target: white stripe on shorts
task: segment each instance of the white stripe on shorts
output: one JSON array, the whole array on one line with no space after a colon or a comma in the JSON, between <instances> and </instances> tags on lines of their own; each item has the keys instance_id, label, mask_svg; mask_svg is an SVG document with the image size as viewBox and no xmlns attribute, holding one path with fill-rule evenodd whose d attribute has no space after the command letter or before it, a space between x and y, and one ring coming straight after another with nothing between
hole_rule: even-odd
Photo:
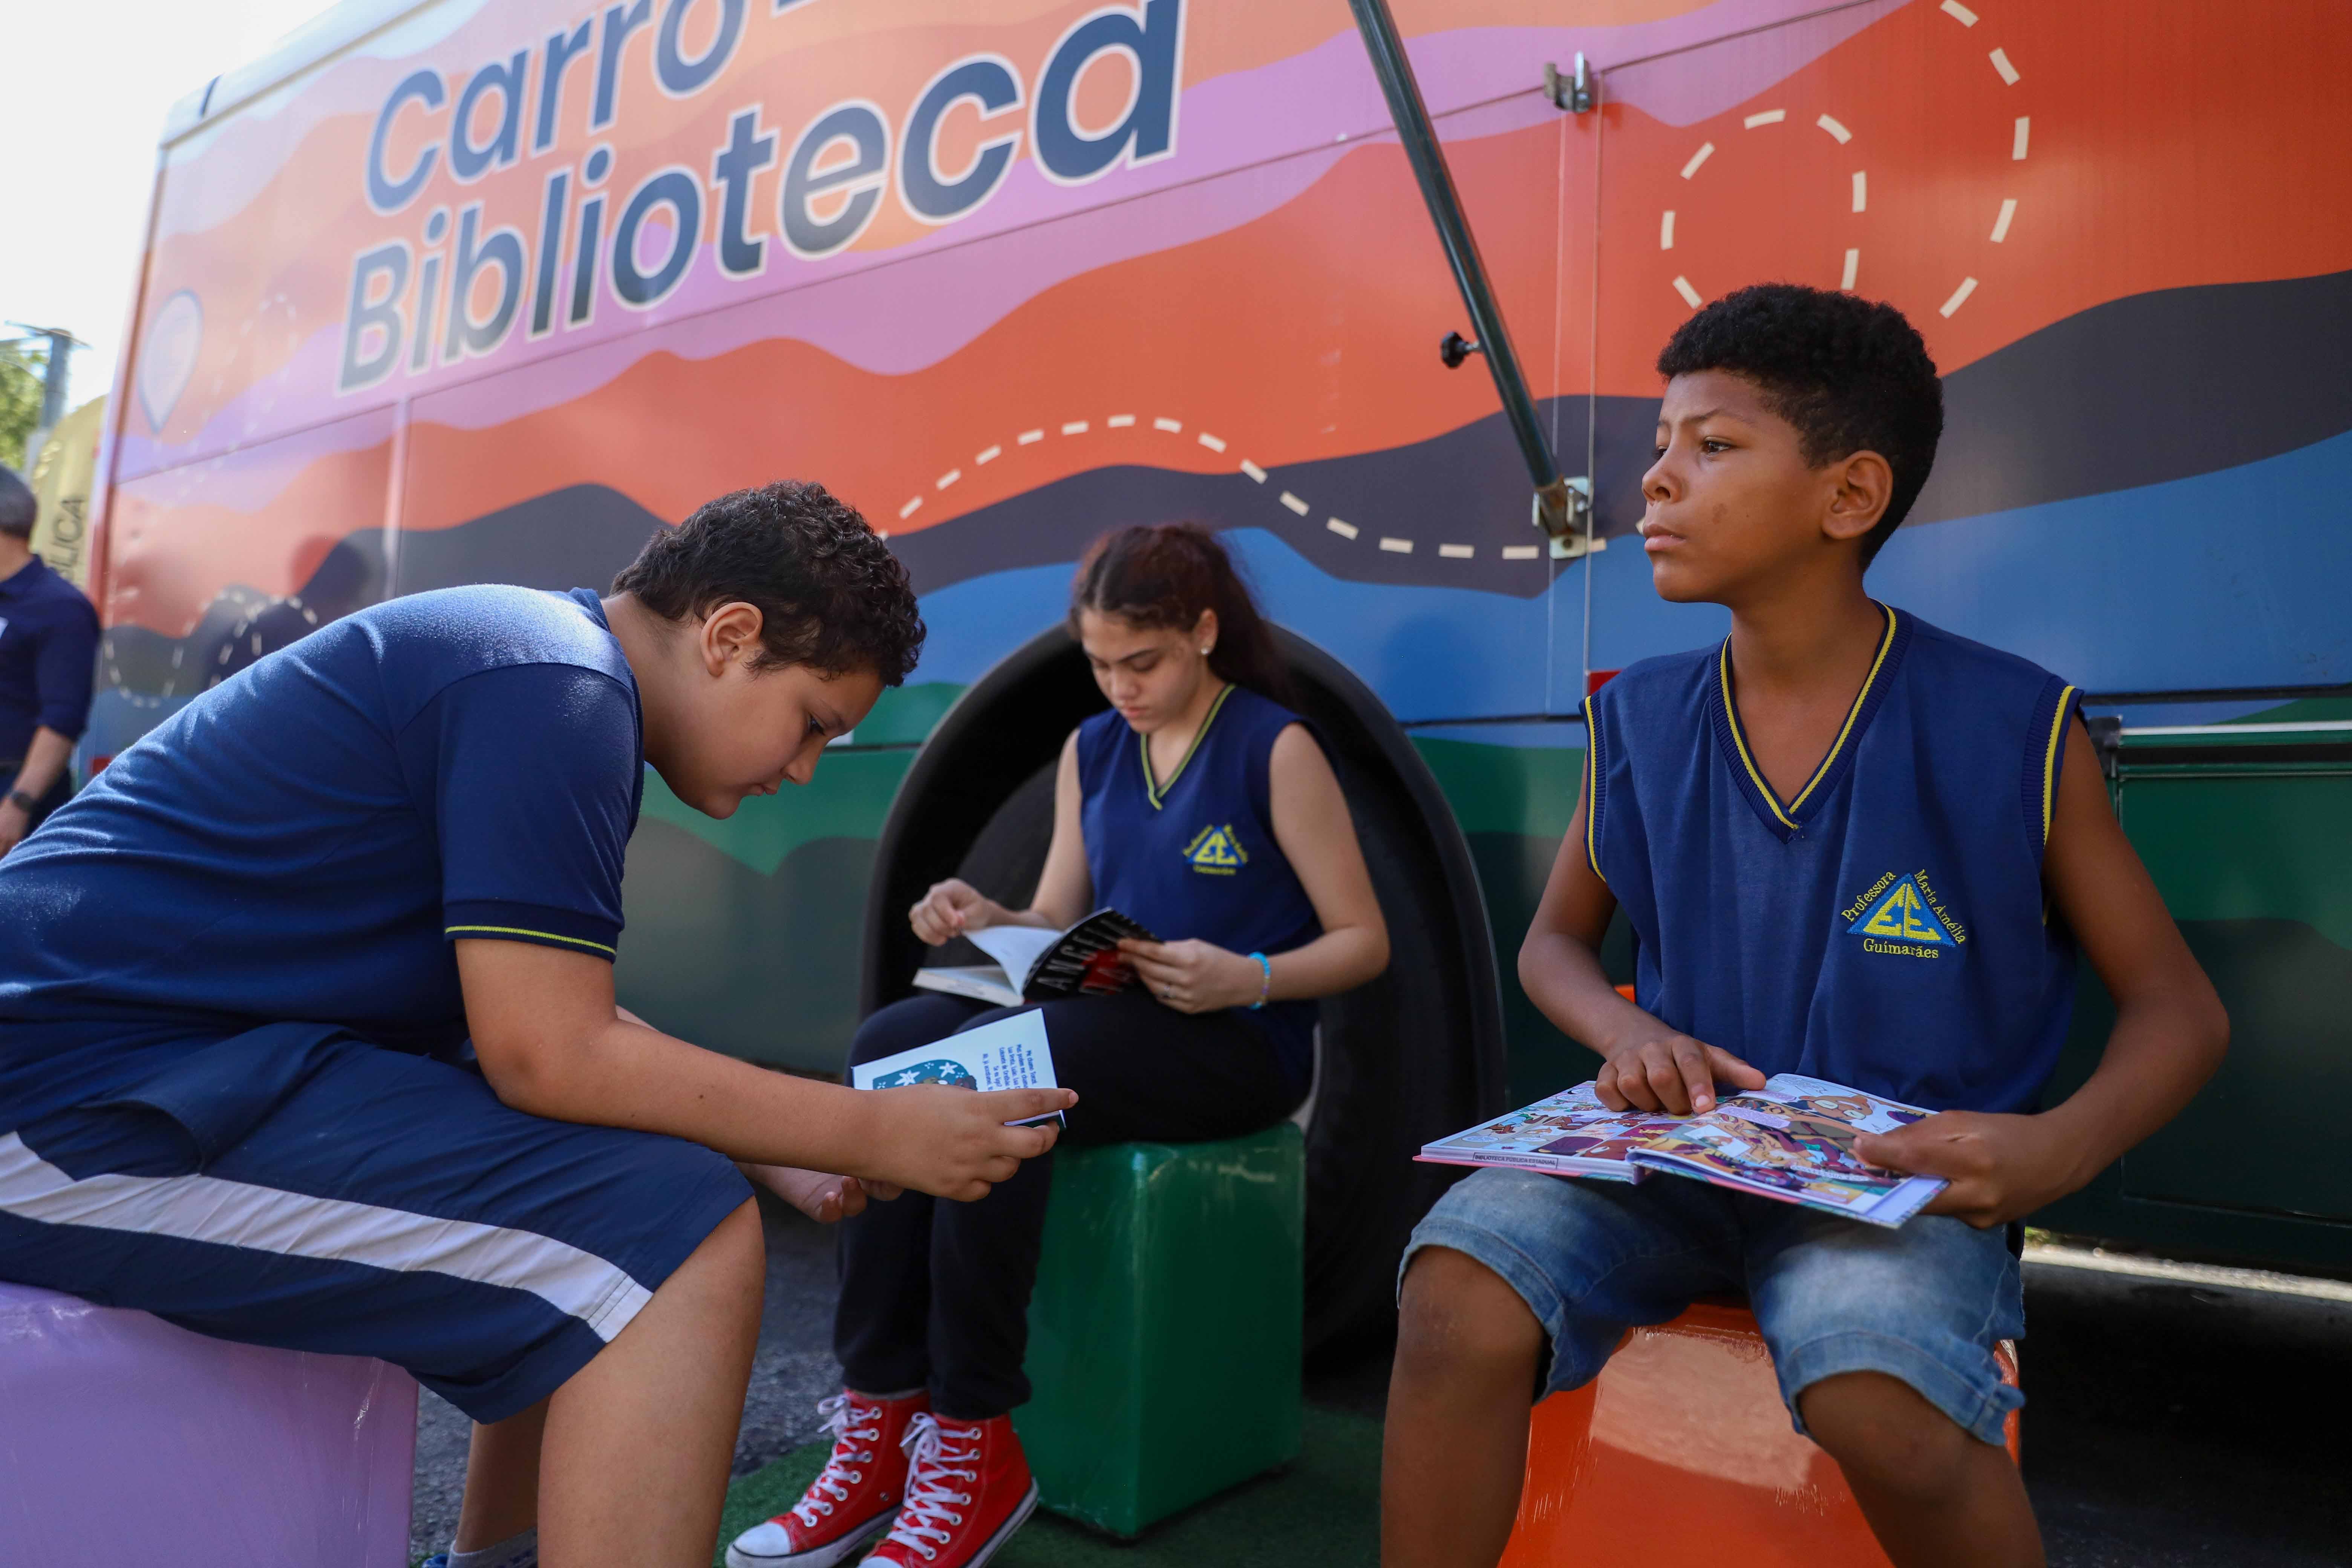
<instances>
[{"instance_id":1,"label":"white stripe on shorts","mask_svg":"<svg viewBox=\"0 0 2352 1568\"><path fill-rule=\"evenodd\" d=\"M622 1268L584 1250L532 1232L425 1215L355 1202L311 1196L198 1174L164 1178L107 1173L78 1181L42 1159L14 1132L0 1136L0 1211L37 1222L148 1234L252 1248L289 1257L352 1262L402 1272L432 1272L533 1293L610 1342L642 1310L651 1295Z\"/></svg>"}]
</instances>

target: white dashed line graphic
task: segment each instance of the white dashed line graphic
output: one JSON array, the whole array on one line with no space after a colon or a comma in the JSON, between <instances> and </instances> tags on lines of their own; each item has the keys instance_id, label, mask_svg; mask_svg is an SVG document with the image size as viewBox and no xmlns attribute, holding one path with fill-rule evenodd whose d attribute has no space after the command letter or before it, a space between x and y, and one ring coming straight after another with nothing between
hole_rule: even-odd
<instances>
[{"instance_id":1,"label":"white dashed line graphic","mask_svg":"<svg viewBox=\"0 0 2352 1568\"><path fill-rule=\"evenodd\" d=\"M1666 209L1663 215L1661 226L1660 245L1661 250L1672 250L1674 244L1674 238L1675 214L1673 209Z\"/></svg>"},{"instance_id":2,"label":"white dashed line graphic","mask_svg":"<svg viewBox=\"0 0 2352 1568\"><path fill-rule=\"evenodd\" d=\"M1685 276L1677 275L1673 280L1673 286L1689 307L1696 310L1704 303L1703 298Z\"/></svg>"},{"instance_id":3,"label":"white dashed line graphic","mask_svg":"<svg viewBox=\"0 0 2352 1568\"><path fill-rule=\"evenodd\" d=\"M2016 198L2005 198L1990 237L1990 243L2002 243L2007 236L2018 205Z\"/></svg>"},{"instance_id":4,"label":"white dashed line graphic","mask_svg":"<svg viewBox=\"0 0 2352 1568\"><path fill-rule=\"evenodd\" d=\"M2021 79L2021 74L2010 60L2003 48L1996 47L1990 52L1990 62L2007 85L2015 86Z\"/></svg>"},{"instance_id":5,"label":"white dashed line graphic","mask_svg":"<svg viewBox=\"0 0 2352 1568\"><path fill-rule=\"evenodd\" d=\"M1971 276L1966 278L1939 309L1939 313L1948 320L1964 304L1978 286L1978 279Z\"/></svg>"},{"instance_id":6,"label":"white dashed line graphic","mask_svg":"<svg viewBox=\"0 0 2352 1568\"><path fill-rule=\"evenodd\" d=\"M1691 179L1715 151L1715 144L1710 141L1701 145L1681 170L1681 177L1686 180Z\"/></svg>"},{"instance_id":7,"label":"white dashed line graphic","mask_svg":"<svg viewBox=\"0 0 2352 1568\"><path fill-rule=\"evenodd\" d=\"M1852 176L1852 211L1856 214L1865 213L1867 205L1867 184L1866 171L1856 170Z\"/></svg>"},{"instance_id":8,"label":"white dashed line graphic","mask_svg":"<svg viewBox=\"0 0 2352 1568\"><path fill-rule=\"evenodd\" d=\"M1416 554L1416 541L1406 537L1381 535L1376 543L1383 553ZM1448 542L1435 547L1439 558L1451 561L1475 560L1475 545ZM1280 504L1294 515L1305 518L1314 510L1308 500L1287 489L1277 492ZM1360 539L1361 531L1357 525L1329 515L1324 525L1327 531L1350 542ZM1250 458L1242 457L1235 465L1237 471L1260 486L1268 483L1268 470ZM1538 546L1504 546L1498 553L1504 562L1534 561L1543 554ZM1229 443L1211 432L1195 432L1197 444L1214 452L1224 452ZM1152 429L1168 434L1181 434L1185 427L1181 421L1163 416L1152 418ZM1105 430L1132 428L1139 423L1136 415L1115 415L1102 421ZM1004 446L995 443L980 451L972 461L977 468L1005 455ZM1014 445L1027 447L1044 441L1045 426L1018 433ZM965 477L962 468L951 468L933 481L936 489L943 491ZM898 510L900 521L909 519L923 506L926 497L919 492ZM1058 426L1066 436L1087 434L1092 422L1081 419L1065 422ZM1684 279L1676 281L1695 306L1700 301ZM884 539L890 537L888 531L878 531ZM302 613L315 622L310 611Z\"/></svg>"},{"instance_id":9,"label":"white dashed line graphic","mask_svg":"<svg viewBox=\"0 0 2352 1568\"><path fill-rule=\"evenodd\" d=\"M2031 120L2029 116L2018 116L2014 123L2012 161L2024 161L2028 156Z\"/></svg>"},{"instance_id":10,"label":"white dashed line graphic","mask_svg":"<svg viewBox=\"0 0 2352 1568\"><path fill-rule=\"evenodd\" d=\"M1958 21L1963 26L1973 27L1979 19L1977 14L1957 0L1943 0L1940 9Z\"/></svg>"},{"instance_id":11,"label":"white dashed line graphic","mask_svg":"<svg viewBox=\"0 0 2352 1568\"><path fill-rule=\"evenodd\" d=\"M1748 115L1743 121L1745 128L1751 130L1766 125L1782 122L1786 118L1786 110L1782 109L1774 109Z\"/></svg>"},{"instance_id":12,"label":"white dashed line graphic","mask_svg":"<svg viewBox=\"0 0 2352 1568\"><path fill-rule=\"evenodd\" d=\"M1816 121L1817 126L1830 135L1842 145L1852 140L1852 132L1841 122L1827 113L1822 113Z\"/></svg>"},{"instance_id":13,"label":"white dashed line graphic","mask_svg":"<svg viewBox=\"0 0 2352 1568\"><path fill-rule=\"evenodd\" d=\"M1843 267L1840 287L1843 290L1853 290L1857 281L1860 252L1859 247L1849 247L1844 254Z\"/></svg>"}]
</instances>

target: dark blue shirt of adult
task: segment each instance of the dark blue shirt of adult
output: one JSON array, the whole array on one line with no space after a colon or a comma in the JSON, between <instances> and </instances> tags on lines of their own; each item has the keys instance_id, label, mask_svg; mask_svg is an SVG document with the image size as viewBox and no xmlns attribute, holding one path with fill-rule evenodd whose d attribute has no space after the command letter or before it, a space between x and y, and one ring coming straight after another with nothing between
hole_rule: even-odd
<instances>
[{"instance_id":1,"label":"dark blue shirt of adult","mask_svg":"<svg viewBox=\"0 0 2352 1568\"><path fill-rule=\"evenodd\" d=\"M198 698L127 750L0 867L0 1127L64 1106L131 1099L224 1136L264 1112L313 1047L338 1035L436 1056L458 1050L467 1030L452 942L469 936L541 943L610 959L620 937L622 864L644 787L641 720L634 678L594 595L482 585L416 595L363 609L267 657Z\"/></svg>"},{"instance_id":2,"label":"dark blue shirt of adult","mask_svg":"<svg viewBox=\"0 0 2352 1568\"><path fill-rule=\"evenodd\" d=\"M99 626L96 611L81 592L37 557L0 583L0 765L25 758L36 730L45 726L71 740L81 735L90 705Z\"/></svg>"}]
</instances>

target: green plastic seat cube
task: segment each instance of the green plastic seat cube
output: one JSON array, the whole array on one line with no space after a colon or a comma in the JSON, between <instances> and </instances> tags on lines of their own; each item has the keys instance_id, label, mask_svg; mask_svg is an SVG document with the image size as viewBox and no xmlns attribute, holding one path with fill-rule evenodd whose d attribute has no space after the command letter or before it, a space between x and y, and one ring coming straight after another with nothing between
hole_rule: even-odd
<instances>
[{"instance_id":1,"label":"green plastic seat cube","mask_svg":"<svg viewBox=\"0 0 2352 1568\"><path fill-rule=\"evenodd\" d=\"M1013 1417L1048 1510L1122 1537L1297 1457L1300 1447L1305 1162L1300 1130L1287 1122L1240 1139L1196 1144L1131 1143L1058 1152L1037 1285L1032 1304L1026 1367L1034 1395Z\"/></svg>"}]
</instances>

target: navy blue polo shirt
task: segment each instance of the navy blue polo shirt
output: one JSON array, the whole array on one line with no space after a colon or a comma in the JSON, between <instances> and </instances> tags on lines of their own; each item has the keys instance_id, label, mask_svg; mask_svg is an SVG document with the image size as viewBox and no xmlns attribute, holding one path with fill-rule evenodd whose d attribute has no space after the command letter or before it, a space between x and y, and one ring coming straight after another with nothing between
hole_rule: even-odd
<instances>
[{"instance_id":1,"label":"navy blue polo shirt","mask_svg":"<svg viewBox=\"0 0 2352 1568\"><path fill-rule=\"evenodd\" d=\"M125 752L0 866L0 1127L157 1070L156 1056L281 1022L331 1027L395 1047L440 1053L462 1043L466 1029L452 939L483 937L541 943L611 959L622 928L622 871L643 792L642 723L634 678L594 595L475 585L398 598L336 621L206 691Z\"/></svg>"},{"instance_id":2,"label":"navy blue polo shirt","mask_svg":"<svg viewBox=\"0 0 2352 1568\"><path fill-rule=\"evenodd\" d=\"M96 611L81 592L37 557L0 583L0 764L25 757L36 729L45 726L70 739L78 739L85 727L91 697L99 627Z\"/></svg>"}]
</instances>

